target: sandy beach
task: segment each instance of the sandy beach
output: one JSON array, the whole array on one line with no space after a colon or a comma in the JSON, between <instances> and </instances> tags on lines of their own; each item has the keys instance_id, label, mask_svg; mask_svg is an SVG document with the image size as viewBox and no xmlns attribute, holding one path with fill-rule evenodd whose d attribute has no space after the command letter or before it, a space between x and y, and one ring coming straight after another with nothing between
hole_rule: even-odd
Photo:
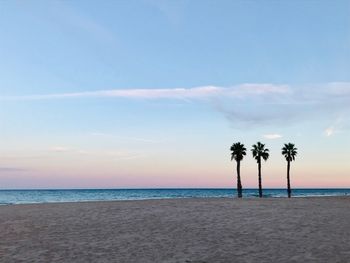
<instances>
[{"instance_id":1,"label":"sandy beach","mask_svg":"<svg viewBox=\"0 0 350 263\"><path fill-rule=\"evenodd\" d=\"M66 203L0 206L0 262L350 262L350 199L346 197L323 197L325 198L260 199L245 199L241 200L224 198L198 199L180 199L133 201Z\"/></svg>"}]
</instances>

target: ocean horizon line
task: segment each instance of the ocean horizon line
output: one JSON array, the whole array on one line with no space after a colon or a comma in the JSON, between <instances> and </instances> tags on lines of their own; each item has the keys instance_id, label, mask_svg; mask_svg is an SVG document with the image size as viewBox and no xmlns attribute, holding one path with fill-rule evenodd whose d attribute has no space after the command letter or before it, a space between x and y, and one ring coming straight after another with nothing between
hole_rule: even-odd
<instances>
[{"instance_id":1,"label":"ocean horizon line","mask_svg":"<svg viewBox=\"0 0 350 263\"><path fill-rule=\"evenodd\" d=\"M235 188L226 187L143 187L145 188L138 187L136 188L129 187L125 188L7 188L9 189L4 188L0 188L0 191L53 191L58 190L56 191L85 190L237 190L236 186ZM350 190L350 187L299 187L298 188L294 188L291 190ZM286 190L286 188L280 187L269 187L267 188L263 188L263 190ZM242 190L258 190L259 188L249 187Z\"/></svg>"}]
</instances>

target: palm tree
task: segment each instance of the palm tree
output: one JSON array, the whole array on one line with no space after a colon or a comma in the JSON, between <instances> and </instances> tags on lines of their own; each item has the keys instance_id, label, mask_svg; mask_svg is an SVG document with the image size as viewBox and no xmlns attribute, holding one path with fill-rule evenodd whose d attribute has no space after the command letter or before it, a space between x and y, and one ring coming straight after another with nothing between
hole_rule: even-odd
<instances>
[{"instance_id":1,"label":"palm tree","mask_svg":"<svg viewBox=\"0 0 350 263\"><path fill-rule=\"evenodd\" d=\"M232 145L230 149L232 151L231 156L231 161L234 159L237 163L237 189L238 197L241 198L242 198L242 187L240 173L240 163L243 159L246 154L246 149L244 146L244 144L242 144L239 142L237 142Z\"/></svg>"},{"instance_id":2,"label":"palm tree","mask_svg":"<svg viewBox=\"0 0 350 263\"><path fill-rule=\"evenodd\" d=\"M258 164L258 174L259 192L259 196L261 199L262 195L262 190L261 171L261 160L262 158L265 162L269 157L269 149L265 148L265 144L260 143L262 142L257 142L257 144L255 144L251 147L253 147L251 151L253 156L256 160Z\"/></svg>"},{"instance_id":3,"label":"palm tree","mask_svg":"<svg viewBox=\"0 0 350 263\"><path fill-rule=\"evenodd\" d=\"M284 146L282 149L282 156L283 154L287 161L287 186L288 198L292 197L291 196L290 179L290 162L295 160L295 158L297 154L297 148L295 148L295 145L291 143L287 143L289 144L284 144Z\"/></svg>"}]
</instances>

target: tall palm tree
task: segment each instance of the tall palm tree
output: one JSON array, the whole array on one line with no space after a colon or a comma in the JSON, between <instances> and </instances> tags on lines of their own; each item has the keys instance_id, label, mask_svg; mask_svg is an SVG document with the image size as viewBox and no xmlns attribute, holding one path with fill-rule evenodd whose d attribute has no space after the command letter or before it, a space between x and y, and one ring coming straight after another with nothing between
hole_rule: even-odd
<instances>
[{"instance_id":1,"label":"tall palm tree","mask_svg":"<svg viewBox=\"0 0 350 263\"><path fill-rule=\"evenodd\" d=\"M290 162L294 161L296 157L297 153L297 148L295 148L295 145L291 143L287 143L289 144L284 144L284 146L282 149L282 156L283 154L286 159L287 163L287 188L288 198L292 197L291 196L290 179Z\"/></svg>"},{"instance_id":2,"label":"tall palm tree","mask_svg":"<svg viewBox=\"0 0 350 263\"><path fill-rule=\"evenodd\" d=\"M269 157L269 149L265 148L265 144L260 143L262 142L257 142L257 144L255 144L251 147L253 147L251 151L253 156L256 160L258 164L258 174L259 192L259 196L261 199L262 195L262 189L261 170L261 160L262 158L265 162Z\"/></svg>"},{"instance_id":3,"label":"tall palm tree","mask_svg":"<svg viewBox=\"0 0 350 263\"><path fill-rule=\"evenodd\" d=\"M234 159L236 161L237 165L237 189L238 197L241 198L242 198L242 187L240 173L240 163L243 159L246 154L246 149L244 146L244 144L242 144L239 142L235 143L230 147L231 152L232 150L231 157L231 161Z\"/></svg>"}]
</instances>

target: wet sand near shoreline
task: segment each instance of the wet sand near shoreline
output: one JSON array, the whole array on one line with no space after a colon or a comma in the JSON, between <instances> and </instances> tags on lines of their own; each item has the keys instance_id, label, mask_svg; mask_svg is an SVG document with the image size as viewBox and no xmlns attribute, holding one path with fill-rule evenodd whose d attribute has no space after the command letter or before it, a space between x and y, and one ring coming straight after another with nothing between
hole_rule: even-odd
<instances>
[{"instance_id":1,"label":"wet sand near shoreline","mask_svg":"<svg viewBox=\"0 0 350 263\"><path fill-rule=\"evenodd\" d=\"M316 198L297 198L245 199L241 200L226 198L172 199L132 201L117 201L20 205L0 206L0 262L215 262L350 262L350 197L318 197Z\"/></svg>"}]
</instances>

